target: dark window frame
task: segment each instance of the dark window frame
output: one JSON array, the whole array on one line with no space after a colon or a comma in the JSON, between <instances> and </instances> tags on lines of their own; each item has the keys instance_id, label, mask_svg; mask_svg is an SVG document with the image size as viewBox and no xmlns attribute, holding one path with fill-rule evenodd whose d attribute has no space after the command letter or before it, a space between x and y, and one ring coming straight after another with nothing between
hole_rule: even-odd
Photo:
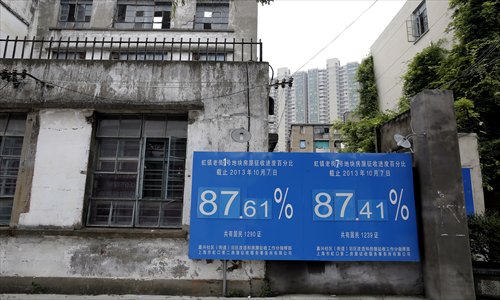
<instances>
[{"instance_id":1,"label":"dark window frame","mask_svg":"<svg viewBox=\"0 0 500 300\"><path fill-rule=\"evenodd\" d=\"M115 28L124 29L141 29L154 30L169 29L171 28L172 8L172 2L168 1L158 1L152 0L148 1L142 0L117 0L117 8L114 26Z\"/></svg>"},{"instance_id":2,"label":"dark window frame","mask_svg":"<svg viewBox=\"0 0 500 300\"><path fill-rule=\"evenodd\" d=\"M425 0L419 4L419 5L414 11L412 14L412 34L416 41L421 37L429 30L428 17L427 11L426 4Z\"/></svg>"},{"instance_id":3,"label":"dark window frame","mask_svg":"<svg viewBox=\"0 0 500 300\"><path fill-rule=\"evenodd\" d=\"M196 3L196 10L194 26L194 30L228 30L229 24L230 4L229 0L220 0L216 1L209 1L211 2L200 1Z\"/></svg>"},{"instance_id":4,"label":"dark window frame","mask_svg":"<svg viewBox=\"0 0 500 300\"><path fill-rule=\"evenodd\" d=\"M8 113L0 113L0 226L8 226L10 222L19 169L21 158L22 146L23 146L27 115L26 114ZM16 122L13 128L12 123Z\"/></svg>"},{"instance_id":5,"label":"dark window frame","mask_svg":"<svg viewBox=\"0 0 500 300\"><path fill-rule=\"evenodd\" d=\"M58 21L58 27L67 28L88 28L90 25L92 14L93 0L60 0L60 7Z\"/></svg>"},{"instance_id":6,"label":"dark window frame","mask_svg":"<svg viewBox=\"0 0 500 300\"><path fill-rule=\"evenodd\" d=\"M181 228L182 222L184 183L187 137L187 116L132 115L99 115L97 119L97 127L94 139L94 152L89 180L89 193L87 207L87 227L163 228ZM154 124L163 130L162 134L154 133L151 128ZM116 132L110 134L109 128L118 128ZM139 129L133 129L138 125ZM109 133L105 133L107 127Z\"/></svg>"}]
</instances>

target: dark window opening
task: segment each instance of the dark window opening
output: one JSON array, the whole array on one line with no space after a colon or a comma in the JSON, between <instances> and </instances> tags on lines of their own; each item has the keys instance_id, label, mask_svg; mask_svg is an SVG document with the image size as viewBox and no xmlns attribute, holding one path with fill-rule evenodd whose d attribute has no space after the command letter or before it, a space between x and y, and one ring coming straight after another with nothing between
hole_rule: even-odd
<instances>
[{"instance_id":1,"label":"dark window opening","mask_svg":"<svg viewBox=\"0 0 500 300\"><path fill-rule=\"evenodd\" d=\"M426 4L424 0L411 15L411 19L407 21L407 27L408 41L413 42L417 41L420 37L424 35L429 29L427 11Z\"/></svg>"},{"instance_id":2,"label":"dark window opening","mask_svg":"<svg viewBox=\"0 0 500 300\"><path fill-rule=\"evenodd\" d=\"M224 30L228 29L229 15L229 0L219 0L221 1L205 2L199 2L197 3L195 19L195 24L194 26L196 30Z\"/></svg>"},{"instance_id":3,"label":"dark window opening","mask_svg":"<svg viewBox=\"0 0 500 300\"><path fill-rule=\"evenodd\" d=\"M97 146L91 183L92 187L88 210L88 226L117 227L180 227L182 222L182 214L186 149L187 122L185 117L143 116L104 116L98 120L96 138Z\"/></svg>"},{"instance_id":4,"label":"dark window opening","mask_svg":"<svg viewBox=\"0 0 500 300\"><path fill-rule=\"evenodd\" d=\"M16 190L16 185L20 162L26 119L26 115L22 114L10 114L0 113L0 225L9 225L12 211L14 195Z\"/></svg>"},{"instance_id":5,"label":"dark window opening","mask_svg":"<svg viewBox=\"0 0 500 300\"><path fill-rule=\"evenodd\" d=\"M172 7L171 2L159 1L135 0L118 0L117 13L115 23L115 28L126 29L170 29L171 13Z\"/></svg>"},{"instance_id":6,"label":"dark window opening","mask_svg":"<svg viewBox=\"0 0 500 300\"><path fill-rule=\"evenodd\" d=\"M92 0L61 0L60 5L60 11L59 18L58 27L69 28L88 28L90 24L92 12Z\"/></svg>"}]
</instances>

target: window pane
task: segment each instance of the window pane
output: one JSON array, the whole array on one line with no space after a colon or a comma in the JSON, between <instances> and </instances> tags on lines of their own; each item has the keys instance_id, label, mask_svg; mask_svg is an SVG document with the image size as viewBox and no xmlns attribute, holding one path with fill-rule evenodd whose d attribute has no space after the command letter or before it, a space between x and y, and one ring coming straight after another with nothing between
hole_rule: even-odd
<instances>
[{"instance_id":1,"label":"window pane","mask_svg":"<svg viewBox=\"0 0 500 300\"><path fill-rule=\"evenodd\" d=\"M8 177L0 177L0 196L14 196L16 187L16 178Z\"/></svg>"},{"instance_id":2,"label":"window pane","mask_svg":"<svg viewBox=\"0 0 500 300\"><path fill-rule=\"evenodd\" d=\"M8 115L6 114L0 114L0 135L3 135L6 129L7 125Z\"/></svg>"},{"instance_id":3,"label":"window pane","mask_svg":"<svg viewBox=\"0 0 500 300\"><path fill-rule=\"evenodd\" d=\"M1 155L16 156L20 156L21 154L22 149L23 139L22 137L5 137L3 138L4 142L3 149Z\"/></svg>"},{"instance_id":4,"label":"window pane","mask_svg":"<svg viewBox=\"0 0 500 300\"><path fill-rule=\"evenodd\" d=\"M13 204L13 199L11 198L3 198L5 199L0 199L0 225L8 225L10 222L11 213Z\"/></svg>"},{"instance_id":5,"label":"window pane","mask_svg":"<svg viewBox=\"0 0 500 300\"><path fill-rule=\"evenodd\" d=\"M117 164L117 171L120 172L137 172L138 170L138 162L136 161L118 161Z\"/></svg>"},{"instance_id":6,"label":"window pane","mask_svg":"<svg viewBox=\"0 0 500 300\"><path fill-rule=\"evenodd\" d=\"M107 225L109 220L109 216L111 211L111 201L97 201L93 200L90 204L91 210L89 221L89 223L96 225Z\"/></svg>"},{"instance_id":7,"label":"window pane","mask_svg":"<svg viewBox=\"0 0 500 300\"><path fill-rule=\"evenodd\" d=\"M116 137L118 136L119 124L119 120L115 119L103 119L99 121L99 125L97 135L99 137Z\"/></svg>"},{"instance_id":8,"label":"window pane","mask_svg":"<svg viewBox=\"0 0 500 300\"><path fill-rule=\"evenodd\" d=\"M114 225L132 225L134 210L134 208L135 202L114 202L113 205L113 214L111 220L111 224Z\"/></svg>"},{"instance_id":9,"label":"window pane","mask_svg":"<svg viewBox=\"0 0 500 300\"><path fill-rule=\"evenodd\" d=\"M186 154L186 144L187 140L185 139L180 139L172 138L171 141L170 156L176 157L180 157L185 158Z\"/></svg>"},{"instance_id":10,"label":"window pane","mask_svg":"<svg viewBox=\"0 0 500 300\"><path fill-rule=\"evenodd\" d=\"M166 203L162 203L162 220L161 225L167 227L178 227L182 225L182 202L170 202Z\"/></svg>"},{"instance_id":11,"label":"window pane","mask_svg":"<svg viewBox=\"0 0 500 300\"><path fill-rule=\"evenodd\" d=\"M110 158L115 158L117 154L118 140L106 139L101 139L100 142L99 157L101 158L105 157Z\"/></svg>"},{"instance_id":12,"label":"window pane","mask_svg":"<svg viewBox=\"0 0 500 300\"><path fill-rule=\"evenodd\" d=\"M121 140L119 141L118 152L118 157L123 158L138 158L139 154L140 143L139 140Z\"/></svg>"},{"instance_id":13,"label":"window pane","mask_svg":"<svg viewBox=\"0 0 500 300\"><path fill-rule=\"evenodd\" d=\"M148 140L146 143L146 151L145 155L146 159L154 159L152 158L158 159L165 157L165 153L166 141L152 141Z\"/></svg>"},{"instance_id":14,"label":"window pane","mask_svg":"<svg viewBox=\"0 0 500 300\"><path fill-rule=\"evenodd\" d=\"M97 166L96 170L98 171L107 172L114 172L115 170L115 165L116 161L115 160L109 161L103 160L99 160Z\"/></svg>"},{"instance_id":15,"label":"window pane","mask_svg":"<svg viewBox=\"0 0 500 300\"><path fill-rule=\"evenodd\" d=\"M14 136L24 136L26 120L26 116L22 115L11 115L9 119L5 135Z\"/></svg>"},{"instance_id":16,"label":"window pane","mask_svg":"<svg viewBox=\"0 0 500 300\"><path fill-rule=\"evenodd\" d=\"M187 121L169 121L167 125L167 136L171 136L181 138L186 138L187 136Z\"/></svg>"},{"instance_id":17,"label":"window pane","mask_svg":"<svg viewBox=\"0 0 500 300\"><path fill-rule=\"evenodd\" d=\"M2 158L4 159L0 159L0 176L17 176L17 175L19 168L19 159L12 159Z\"/></svg>"},{"instance_id":18,"label":"window pane","mask_svg":"<svg viewBox=\"0 0 500 300\"><path fill-rule=\"evenodd\" d=\"M135 198L136 184L137 175L131 175L99 174L95 174L94 179L93 196L97 198L128 198L132 199Z\"/></svg>"},{"instance_id":19,"label":"window pane","mask_svg":"<svg viewBox=\"0 0 500 300\"><path fill-rule=\"evenodd\" d=\"M76 10L76 21L80 22L84 22L85 20L85 5L77 5Z\"/></svg>"},{"instance_id":20,"label":"window pane","mask_svg":"<svg viewBox=\"0 0 500 300\"><path fill-rule=\"evenodd\" d=\"M146 162L144 169L143 192L143 198L156 198L161 199L162 195L163 185L164 180L163 179L164 163L160 161L161 162Z\"/></svg>"},{"instance_id":21,"label":"window pane","mask_svg":"<svg viewBox=\"0 0 500 300\"><path fill-rule=\"evenodd\" d=\"M161 118L157 119L147 119L145 122L144 135L147 137L158 137L162 138L166 136L166 122L164 118Z\"/></svg>"},{"instance_id":22,"label":"window pane","mask_svg":"<svg viewBox=\"0 0 500 300\"><path fill-rule=\"evenodd\" d=\"M138 119L123 119L121 120L120 129L120 137L140 137L141 133L141 128L142 120Z\"/></svg>"},{"instance_id":23,"label":"window pane","mask_svg":"<svg viewBox=\"0 0 500 300\"><path fill-rule=\"evenodd\" d=\"M160 212L160 206L161 208L160 202L141 201L139 204L138 221L138 225L145 226L158 226L159 224Z\"/></svg>"}]
</instances>

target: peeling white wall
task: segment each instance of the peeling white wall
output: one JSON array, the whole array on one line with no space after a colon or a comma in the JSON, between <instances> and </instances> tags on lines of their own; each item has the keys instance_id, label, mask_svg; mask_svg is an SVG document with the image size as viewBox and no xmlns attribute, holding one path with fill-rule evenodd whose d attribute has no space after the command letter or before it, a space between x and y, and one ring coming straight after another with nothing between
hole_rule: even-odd
<instances>
[{"instance_id":1,"label":"peeling white wall","mask_svg":"<svg viewBox=\"0 0 500 300\"><path fill-rule=\"evenodd\" d=\"M44 226L73 227L82 222L83 203L87 174L86 174L88 163L90 142L92 127L85 118L93 113L87 110L64 110L54 109L52 110L43 110L39 112L40 129L37 144L29 212L20 214L19 226Z\"/></svg>"},{"instance_id":2,"label":"peeling white wall","mask_svg":"<svg viewBox=\"0 0 500 300\"><path fill-rule=\"evenodd\" d=\"M438 0L426 0L429 30L416 42L408 42L407 37L407 20L410 20L412 14L422 1L407 1L398 13L373 44L370 51L374 61L374 68L379 99L379 107L383 111L396 109L399 100L402 95L403 81L401 77L406 73L408 64L414 56L428 46L432 42L436 42L440 39L445 39L448 41L442 46L450 47L452 42L453 34L445 32L448 25L451 20L452 11L448 10L449 5L448 1Z\"/></svg>"},{"instance_id":3,"label":"peeling white wall","mask_svg":"<svg viewBox=\"0 0 500 300\"><path fill-rule=\"evenodd\" d=\"M188 242L184 239L130 239L108 238L90 238L55 236L24 236L4 238L0 239L0 276L41 277L70 277L117 278L147 280L152 279L222 280L222 261L191 260L187 258ZM243 261L239 267L228 273L228 280L249 280L253 278L264 278L264 271L265 265L259 261Z\"/></svg>"}]
</instances>

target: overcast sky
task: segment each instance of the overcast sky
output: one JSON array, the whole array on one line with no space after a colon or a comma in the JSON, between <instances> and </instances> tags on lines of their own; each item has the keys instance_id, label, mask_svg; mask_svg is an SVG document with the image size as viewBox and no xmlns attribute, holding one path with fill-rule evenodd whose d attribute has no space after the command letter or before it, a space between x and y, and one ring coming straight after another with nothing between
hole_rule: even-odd
<instances>
[{"instance_id":1,"label":"overcast sky","mask_svg":"<svg viewBox=\"0 0 500 300\"><path fill-rule=\"evenodd\" d=\"M258 35L264 46L264 60L269 62L276 72L279 67L288 67L293 73L333 39L365 10L373 4L375 0L352 0L348 1L334 0L275 0L271 5L259 6ZM340 59L341 64L354 61L360 61L369 54L370 47L384 29L404 4L406 0L380 0L334 42L313 60L301 69L326 68L326 59L335 57Z\"/></svg>"}]
</instances>

